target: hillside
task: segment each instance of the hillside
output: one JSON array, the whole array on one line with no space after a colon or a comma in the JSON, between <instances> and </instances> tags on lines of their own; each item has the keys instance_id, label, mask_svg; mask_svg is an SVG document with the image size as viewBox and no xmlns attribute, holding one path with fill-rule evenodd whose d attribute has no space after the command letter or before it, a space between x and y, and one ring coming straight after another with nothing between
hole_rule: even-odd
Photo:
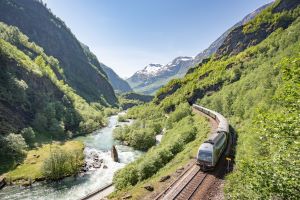
<instances>
[{"instance_id":1,"label":"hillside","mask_svg":"<svg viewBox=\"0 0 300 200\"><path fill-rule=\"evenodd\" d=\"M20 32L18 28L0 22L0 61L1 65L0 98L0 160L1 162L0 173L14 166L17 162L24 154L27 147L34 147L37 145L54 140L66 140L78 135L89 133L98 128L105 125L106 121L104 118L104 107L97 103L89 103L75 92L76 91L63 80L65 76L64 72L56 58L46 55L41 47L30 41L27 36ZM2 164L3 159L6 161Z\"/></svg>"},{"instance_id":2,"label":"hillside","mask_svg":"<svg viewBox=\"0 0 300 200\"><path fill-rule=\"evenodd\" d=\"M119 96L119 102L120 106L123 110L127 110L129 108L146 103L147 103L153 100L153 96L140 94L132 92L127 92L129 93L123 93L123 94Z\"/></svg>"},{"instance_id":3,"label":"hillside","mask_svg":"<svg viewBox=\"0 0 300 200\"><path fill-rule=\"evenodd\" d=\"M116 93L121 93L128 92L132 91L132 90L128 83L117 75L113 70L104 64L99 62L96 56L90 50L88 46L82 43L81 44L85 54L89 61L96 69L100 71L104 71L106 76L113 88Z\"/></svg>"},{"instance_id":4,"label":"hillside","mask_svg":"<svg viewBox=\"0 0 300 200\"><path fill-rule=\"evenodd\" d=\"M171 80L177 78L182 78L187 72L190 68L202 62L203 60L208 58L215 53L216 53L219 48L223 43L230 32L237 27L241 26L241 25L245 24L252 19L263 10L273 3L269 3L257 9L251 13L246 16L240 21L226 31L209 46L209 47L198 54L194 58L190 57L178 57L166 65L156 64L156 71L147 71L147 65L144 69L137 72L127 80L130 85L134 91L146 94L155 94L156 91Z\"/></svg>"},{"instance_id":5,"label":"hillside","mask_svg":"<svg viewBox=\"0 0 300 200\"><path fill-rule=\"evenodd\" d=\"M39 1L35 0L2 0L0 3L0 21L7 23L5 24L16 26L27 36L38 45L42 47L47 55L57 58L61 67L64 71L65 77L65 81L73 88L77 91L79 95L89 102L97 101L104 105L114 105L117 103L117 99L104 71L100 66L99 60L89 60L80 43L75 37L65 23L57 17Z\"/></svg>"},{"instance_id":6,"label":"hillside","mask_svg":"<svg viewBox=\"0 0 300 200\"><path fill-rule=\"evenodd\" d=\"M122 93L131 92L132 90L132 89L128 83L117 75L113 70L105 65L106 64L100 63L102 68L105 72L106 73L111 84L116 93Z\"/></svg>"},{"instance_id":7,"label":"hillside","mask_svg":"<svg viewBox=\"0 0 300 200\"><path fill-rule=\"evenodd\" d=\"M154 100L148 104L133 108L128 111L127 117L137 119L134 124L124 129L117 130L115 134L118 139L127 141L131 146L138 149L145 148L150 149L144 156L118 172L113 179L118 190L111 197L116 199L130 193L134 199L149 199L152 193L143 188L146 184L154 186L154 191L160 193L160 178L175 172L185 163L195 156L196 151L206 134L204 124L193 127L199 119L195 120L195 116L190 112L188 104L197 103L220 113L229 119L231 126L237 134L237 147L235 151L235 164L233 172L226 177L224 193L226 199L300 199L298 190L300 169L299 160L299 126L300 70L300 35L300 2L295 0L285 1L277 0L274 4L238 29L252 31L240 34L238 38L233 37L235 30L229 33L225 40L230 44L245 41L242 46L234 53L217 56L198 66L183 78L171 81L157 92ZM153 138L164 129L164 133L161 145L154 146ZM248 34L255 35L258 42L253 42ZM267 34L262 35L258 34L264 30ZM263 27L267 28L262 30L255 27ZM197 127L201 127L201 131L197 131ZM193 141L199 141L197 146ZM137 134L141 132L145 134Z\"/></svg>"}]
</instances>

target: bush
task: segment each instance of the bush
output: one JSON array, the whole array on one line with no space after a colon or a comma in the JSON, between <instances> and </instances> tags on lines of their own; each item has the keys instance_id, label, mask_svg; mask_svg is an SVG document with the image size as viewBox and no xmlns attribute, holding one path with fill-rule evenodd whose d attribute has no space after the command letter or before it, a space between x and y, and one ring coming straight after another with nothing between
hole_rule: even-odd
<instances>
[{"instance_id":1,"label":"bush","mask_svg":"<svg viewBox=\"0 0 300 200\"><path fill-rule=\"evenodd\" d=\"M2 139L3 144L1 153L6 156L11 156L15 158L17 158L24 155L27 147L26 143L22 135L18 134L11 133L7 136Z\"/></svg>"},{"instance_id":2,"label":"bush","mask_svg":"<svg viewBox=\"0 0 300 200\"><path fill-rule=\"evenodd\" d=\"M126 166L127 167L123 169L125 170L121 170L116 173L115 174L113 180L113 181L115 184L116 189L119 189L134 185L138 182L138 172L136 168L132 165L130 164Z\"/></svg>"},{"instance_id":3,"label":"bush","mask_svg":"<svg viewBox=\"0 0 300 200\"><path fill-rule=\"evenodd\" d=\"M32 146L32 145L34 142L35 138L35 134L34 130L30 127L26 128L24 128L21 132L21 134L25 140L28 145L31 146Z\"/></svg>"},{"instance_id":4,"label":"bush","mask_svg":"<svg viewBox=\"0 0 300 200\"><path fill-rule=\"evenodd\" d=\"M126 116L122 115L118 115L118 122L126 122L127 120Z\"/></svg>"},{"instance_id":5,"label":"bush","mask_svg":"<svg viewBox=\"0 0 300 200\"><path fill-rule=\"evenodd\" d=\"M58 180L62 178L70 175L74 175L78 173L82 165L82 161L83 157L82 152L76 151L72 152L56 147L56 149L50 150L51 152L50 157L44 161L42 168L42 173L47 179L54 180Z\"/></svg>"}]
</instances>

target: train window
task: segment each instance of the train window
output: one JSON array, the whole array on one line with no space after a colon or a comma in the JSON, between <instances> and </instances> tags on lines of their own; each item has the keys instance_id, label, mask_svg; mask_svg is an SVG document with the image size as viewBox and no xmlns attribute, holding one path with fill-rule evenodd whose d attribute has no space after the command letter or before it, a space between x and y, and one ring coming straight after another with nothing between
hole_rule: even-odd
<instances>
[{"instance_id":1,"label":"train window","mask_svg":"<svg viewBox=\"0 0 300 200\"><path fill-rule=\"evenodd\" d=\"M208 151L199 151L199 158L198 159L203 161L207 161L211 162L212 160L212 153Z\"/></svg>"}]
</instances>

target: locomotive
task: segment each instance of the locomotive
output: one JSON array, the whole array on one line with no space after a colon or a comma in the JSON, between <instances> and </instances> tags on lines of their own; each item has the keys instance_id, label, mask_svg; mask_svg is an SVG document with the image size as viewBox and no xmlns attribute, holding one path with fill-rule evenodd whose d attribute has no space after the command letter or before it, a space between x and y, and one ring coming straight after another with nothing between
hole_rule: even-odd
<instances>
[{"instance_id":1,"label":"locomotive","mask_svg":"<svg viewBox=\"0 0 300 200\"><path fill-rule=\"evenodd\" d=\"M229 136L229 125L227 119L222 115L216 112L195 104L193 104L193 108L215 119L218 124L218 126L216 130L204 143L200 145L197 155L197 164L200 165L200 166L203 171L212 170L216 165L222 154L226 148L227 146Z\"/></svg>"}]
</instances>

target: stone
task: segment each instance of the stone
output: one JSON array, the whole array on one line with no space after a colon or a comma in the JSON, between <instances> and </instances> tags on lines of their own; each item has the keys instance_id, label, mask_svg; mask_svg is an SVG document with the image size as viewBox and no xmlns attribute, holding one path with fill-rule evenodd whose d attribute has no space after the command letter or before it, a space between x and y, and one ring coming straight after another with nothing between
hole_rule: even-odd
<instances>
[{"instance_id":1,"label":"stone","mask_svg":"<svg viewBox=\"0 0 300 200\"><path fill-rule=\"evenodd\" d=\"M118 153L114 145L112 146L111 155L114 162L118 162L119 158L118 160Z\"/></svg>"},{"instance_id":2,"label":"stone","mask_svg":"<svg viewBox=\"0 0 300 200\"><path fill-rule=\"evenodd\" d=\"M176 171L177 173L181 173L184 169L184 167L180 167L182 168L178 168Z\"/></svg>"},{"instance_id":3,"label":"stone","mask_svg":"<svg viewBox=\"0 0 300 200\"><path fill-rule=\"evenodd\" d=\"M104 164L103 169L107 169L108 167L109 166L105 165Z\"/></svg>"},{"instance_id":4,"label":"stone","mask_svg":"<svg viewBox=\"0 0 300 200\"><path fill-rule=\"evenodd\" d=\"M159 182L163 182L169 179L170 177L170 175L166 175L168 176L164 176L160 178Z\"/></svg>"},{"instance_id":5,"label":"stone","mask_svg":"<svg viewBox=\"0 0 300 200\"><path fill-rule=\"evenodd\" d=\"M101 163L97 162L95 162L94 164L93 162L93 167L96 168L100 168L101 167Z\"/></svg>"},{"instance_id":6,"label":"stone","mask_svg":"<svg viewBox=\"0 0 300 200\"><path fill-rule=\"evenodd\" d=\"M129 142L125 141L122 143L126 146L129 146Z\"/></svg>"},{"instance_id":7,"label":"stone","mask_svg":"<svg viewBox=\"0 0 300 200\"><path fill-rule=\"evenodd\" d=\"M21 186L26 187L31 186L32 185L32 181L28 180L25 180L21 182Z\"/></svg>"},{"instance_id":8,"label":"stone","mask_svg":"<svg viewBox=\"0 0 300 200\"><path fill-rule=\"evenodd\" d=\"M132 198L132 195L130 194L126 194L123 198L122 196L122 200L124 200Z\"/></svg>"},{"instance_id":9,"label":"stone","mask_svg":"<svg viewBox=\"0 0 300 200\"><path fill-rule=\"evenodd\" d=\"M6 181L5 177L0 176L0 189L1 189L6 185Z\"/></svg>"},{"instance_id":10,"label":"stone","mask_svg":"<svg viewBox=\"0 0 300 200\"><path fill-rule=\"evenodd\" d=\"M145 185L144 188L149 191L153 191L154 189L155 188L151 185Z\"/></svg>"}]
</instances>

